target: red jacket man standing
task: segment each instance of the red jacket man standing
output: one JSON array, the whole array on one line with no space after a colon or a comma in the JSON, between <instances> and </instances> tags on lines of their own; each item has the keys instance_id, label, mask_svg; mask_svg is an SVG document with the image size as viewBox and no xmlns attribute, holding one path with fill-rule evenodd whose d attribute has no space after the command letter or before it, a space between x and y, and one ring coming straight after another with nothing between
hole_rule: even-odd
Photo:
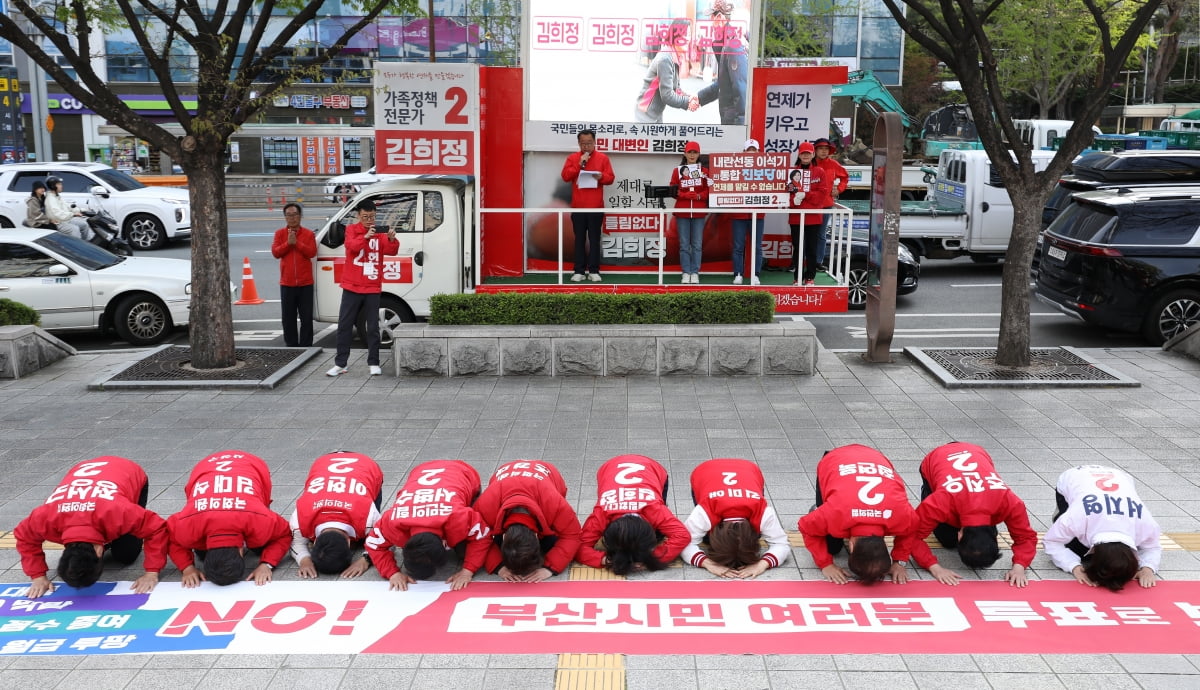
<instances>
[{"instance_id":1,"label":"red jacket man standing","mask_svg":"<svg viewBox=\"0 0 1200 690\"><path fill-rule=\"evenodd\" d=\"M844 585L848 580L847 573L833 562L833 556L841 551L844 538L849 540L849 568L865 584L873 583L889 572L898 585L908 581L903 562L892 563L883 536L905 536L916 526L916 515L908 501L905 485L888 459L876 449L857 444L852 444L827 451L817 466L816 507L799 520L798 526L803 535L805 544L827 580Z\"/></svg>"},{"instance_id":2,"label":"red jacket man standing","mask_svg":"<svg viewBox=\"0 0 1200 690\"><path fill-rule=\"evenodd\" d=\"M581 545L581 528L573 507L566 500L567 487L555 465L539 460L518 460L501 465L493 475L487 487L474 506L493 531L493 542L485 563L488 573L498 573L505 581L539 582L560 573L568 567Z\"/></svg>"},{"instance_id":3,"label":"red jacket man standing","mask_svg":"<svg viewBox=\"0 0 1200 690\"><path fill-rule=\"evenodd\" d=\"M575 560L592 567L609 567L615 574L624 575L640 567L652 571L661 570L678 556L689 541L687 529L665 504L664 499L668 478L665 468L649 457L638 455L623 455L612 458L597 470L597 503L582 527L582 543ZM602 550L595 547L602 536L606 547Z\"/></svg>"},{"instance_id":4,"label":"red jacket man standing","mask_svg":"<svg viewBox=\"0 0 1200 690\"><path fill-rule=\"evenodd\" d=\"M171 541L170 557L182 574L182 583L185 588L197 587L203 579L224 586L241 580L245 570L244 549L261 550L260 563L248 577L261 586L271 581L271 573L288 552L291 536L288 522L270 509L272 487L269 470L263 460L256 456L239 450L217 451L199 462L192 471L185 488L186 504L182 510L168 518L167 523ZM204 573L195 568L193 551L201 552L204 563Z\"/></svg>"},{"instance_id":5,"label":"red jacket man standing","mask_svg":"<svg viewBox=\"0 0 1200 690\"><path fill-rule=\"evenodd\" d=\"M449 548L465 547L462 568L447 581L454 590L462 589L483 565L490 546L490 527L470 504L480 495L481 482L478 472L462 460L434 460L417 465L409 475L393 503L377 522L367 541L367 552L381 575L390 582L390 590L404 590L417 580L429 579L447 561ZM393 547L402 548L403 570L397 565Z\"/></svg>"},{"instance_id":6,"label":"red jacket man standing","mask_svg":"<svg viewBox=\"0 0 1200 690\"><path fill-rule=\"evenodd\" d=\"M604 186L611 184L616 180L610 160L605 154L595 150L595 130L581 130L576 136L580 151L571 154L566 158L561 174L562 181L572 184L571 207L578 210L571 215L574 238L574 273L571 279L575 283L587 279L594 282L602 281L599 270L601 251L601 232L604 219L603 209L605 205Z\"/></svg>"},{"instance_id":7,"label":"red jacket man standing","mask_svg":"<svg viewBox=\"0 0 1200 690\"><path fill-rule=\"evenodd\" d=\"M317 249L314 232L300 225L303 210L299 204L291 202L283 207L286 226L275 232L271 249L273 256L280 260L280 293L282 325L285 345L289 347L311 347L313 340L313 262ZM297 319L299 323L299 334L297 334Z\"/></svg>"},{"instance_id":8,"label":"red jacket man standing","mask_svg":"<svg viewBox=\"0 0 1200 690\"><path fill-rule=\"evenodd\" d=\"M993 461L984 449L974 444L954 442L935 448L923 460L919 471L923 479L922 500L917 509L918 523L910 538L898 544L896 557L903 561L910 551L914 560L944 584L957 584L960 579L957 574L941 566L924 540L932 532L944 548L957 548L964 564L972 568L989 568L1000 556L995 525L1005 522L1013 542L1013 565L1004 578L1018 588L1027 584L1026 571L1036 554L1037 534L1031 527L1025 504L997 475Z\"/></svg>"},{"instance_id":9,"label":"red jacket man standing","mask_svg":"<svg viewBox=\"0 0 1200 690\"><path fill-rule=\"evenodd\" d=\"M335 365L325 373L329 376L337 376L346 373L352 334L360 313L365 314L365 338L367 343L369 374L375 376L382 374L379 355L379 331L378 316L384 269L384 256L396 255L400 248L395 227L388 227L382 237L375 227L376 209L371 199L363 199L357 206L358 222L347 226L345 232L346 259L343 265L340 280L342 295L339 311Z\"/></svg>"},{"instance_id":10,"label":"red jacket man standing","mask_svg":"<svg viewBox=\"0 0 1200 690\"><path fill-rule=\"evenodd\" d=\"M365 551L358 560L353 558L352 547L363 542L380 515L379 508L382 497L383 474L377 463L365 454L336 451L317 458L311 467L291 518L292 540L291 550L302 578L316 578L318 572L328 574L340 573L343 578L358 577L369 568L370 562ZM310 553L309 546L311 540L314 544Z\"/></svg>"},{"instance_id":11,"label":"red jacket man standing","mask_svg":"<svg viewBox=\"0 0 1200 690\"><path fill-rule=\"evenodd\" d=\"M168 539L165 521L155 513L145 509L148 493L148 479L143 469L131 460L114 456L104 456L75 464L41 506L37 508L13 530L23 570L32 580L28 598L37 598L54 589L47 576L48 568L42 544L47 541L65 545L57 567L59 577L69 586L81 588L95 584L102 572L104 551L110 551L114 560L123 565L133 564L145 544L144 573L131 586L138 594L152 591L166 562Z\"/></svg>"}]
</instances>

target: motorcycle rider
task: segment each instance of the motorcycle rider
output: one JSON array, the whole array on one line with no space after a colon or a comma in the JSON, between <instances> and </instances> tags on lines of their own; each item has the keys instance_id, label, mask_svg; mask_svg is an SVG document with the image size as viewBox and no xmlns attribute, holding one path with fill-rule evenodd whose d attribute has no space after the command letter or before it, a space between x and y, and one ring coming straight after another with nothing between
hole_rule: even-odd
<instances>
[{"instance_id":1,"label":"motorcycle rider","mask_svg":"<svg viewBox=\"0 0 1200 690\"><path fill-rule=\"evenodd\" d=\"M48 190L44 202L46 215L59 232L86 240L90 239L93 233L106 243L110 242L112 238L110 234L98 228L92 228L83 217L81 213L71 208L61 196L63 180L56 176L48 176L45 183Z\"/></svg>"},{"instance_id":2,"label":"motorcycle rider","mask_svg":"<svg viewBox=\"0 0 1200 690\"><path fill-rule=\"evenodd\" d=\"M47 191L46 185L40 181L36 181L32 184L30 196L26 199L27 215L24 224L29 227L51 229L57 229L56 224L52 223L46 215L45 202Z\"/></svg>"}]
</instances>

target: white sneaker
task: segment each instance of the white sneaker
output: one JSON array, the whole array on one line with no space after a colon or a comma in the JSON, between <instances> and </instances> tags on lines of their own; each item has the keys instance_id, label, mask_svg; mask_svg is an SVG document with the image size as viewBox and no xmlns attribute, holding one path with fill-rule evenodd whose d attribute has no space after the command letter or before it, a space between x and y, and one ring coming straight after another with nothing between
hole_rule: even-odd
<instances>
[{"instance_id":1,"label":"white sneaker","mask_svg":"<svg viewBox=\"0 0 1200 690\"><path fill-rule=\"evenodd\" d=\"M739 285L743 284L743 277L740 275L736 275L733 280L733 284L735 285Z\"/></svg>"},{"instance_id":2,"label":"white sneaker","mask_svg":"<svg viewBox=\"0 0 1200 690\"><path fill-rule=\"evenodd\" d=\"M369 365L369 376L378 376L382 374L382 368L378 365Z\"/></svg>"},{"instance_id":3,"label":"white sneaker","mask_svg":"<svg viewBox=\"0 0 1200 690\"><path fill-rule=\"evenodd\" d=\"M587 278L592 282L601 282L602 279L600 273L590 273Z\"/></svg>"},{"instance_id":4,"label":"white sneaker","mask_svg":"<svg viewBox=\"0 0 1200 690\"><path fill-rule=\"evenodd\" d=\"M575 273L570 280L573 282L581 282L585 280L585 274Z\"/></svg>"},{"instance_id":5,"label":"white sneaker","mask_svg":"<svg viewBox=\"0 0 1200 690\"><path fill-rule=\"evenodd\" d=\"M691 276L691 283L694 284L698 284L700 283L699 274L697 273L692 273Z\"/></svg>"},{"instance_id":6,"label":"white sneaker","mask_svg":"<svg viewBox=\"0 0 1200 690\"><path fill-rule=\"evenodd\" d=\"M327 371L326 375L330 377L335 377L347 373L347 368L335 365Z\"/></svg>"},{"instance_id":7,"label":"white sneaker","mask_svg":"<svg viewBox=\"0 0 1200 690\"><path fill-rule=\"evenodd\" d=\"M755 276L754 275L751 279L751 285L755 286L760 285L760 281L759 277Z\"/></svg>"}]
</instances>

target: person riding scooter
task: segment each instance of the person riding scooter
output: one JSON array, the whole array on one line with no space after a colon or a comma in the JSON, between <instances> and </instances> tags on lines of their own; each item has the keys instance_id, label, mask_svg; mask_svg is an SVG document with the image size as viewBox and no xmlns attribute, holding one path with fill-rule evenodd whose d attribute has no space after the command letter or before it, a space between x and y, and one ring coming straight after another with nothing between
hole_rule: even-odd
<instances>
[{"instance_id":1,"label":"person riding scooter","mask_svg":"<svg viewBox=\"0 0 1200 690\"><path fill-rule=\"evenodd\" d=\"M26 199L27 215L23 225L34 228L57 229L56 224L51 222L46 214L45 207L45 199L47 192L46 185L40 181L35 181L32 185L30 196Z\"/></svg>"},{"instance_id":2,"label":"person riding scooter","mask_svg":"<svg viewBox=\"0 0 1200 690\"><path fill-rule=\"evenodd\" d=\"M63 180L56 176L49 176L46 180L47 193L44 201L45 215L58 231L110 249L114 247L114 239L115 235L97 224L90 224L83 218L83 214L71 207L61 196Z\"/></svg>"}]
</instances>

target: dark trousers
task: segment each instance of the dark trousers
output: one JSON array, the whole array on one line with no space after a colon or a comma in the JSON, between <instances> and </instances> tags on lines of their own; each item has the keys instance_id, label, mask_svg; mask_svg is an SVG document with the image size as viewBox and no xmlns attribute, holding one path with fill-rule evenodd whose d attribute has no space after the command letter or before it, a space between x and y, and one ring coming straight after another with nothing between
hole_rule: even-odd
<instances>
[{"instance_id":1,"label":"dark trousers","mask_svg":"<svg viewBox=\"0 0 1200 690\"><path fill-rule=\"evenodd\" d=\"M340 367L345 367L348 362L352 334L360 313L365 310L366 323L364 336L368 349L368 365L378 365L380 361L379 354L379 346L380 342L378 316L380 300L380 293L359 293L343 289L339 312L335 364Z\"/></svg>"},{"instance_id":2,"label":"dark trousers","mask_svg":"<svg viewBox=\"0 0 1200 690\"><path fill-rule=\"evenodd\" d=\"M574 234L574 273L580 274L587 273L599 273L599 269L601 254L601 231L605 214L601 212L573 212L571 217Z\"/></svg>"},{"instance_id":3,"label":"dark trousers","mask_svg":"<svg viewBox=\"0 0 1200 690\"><path fill-rule=\"evenodd\" d=\"M1056 490L1055 494L1056 500L1056 509L1051 522L1056 522L1061 515L1066 512L1070 505L1062 494ZM1089 550L1078 538L1072 538L1065 546L1082 559L1086 555Z\"/></svg>"},{"instance_id":4,"label":"dark trousers","mask_svg":"<svg viewBox=\"0 0 1200 690\"><path fill-rule=\"evenodd\" d=\"M313 342L313 311L314 285L298 286L284 286L280 285L282 327L285 345L289 347L311 347ZM299 332L297 332L297 319L299 323Z\"/></svg>"},{"instance_id":5,"label":"dark trousers","mask_svg":"<svg viewBox=\"0 0 1200 690\"><path fill-rule=\"evenodd\" d=\"M143 549L143 540L131 534L124 534L105 546L114 561L124 566L130 565L136 561ZM145 509L148 499L148 482L142 487L137 504Z\"/></svg>"},{"instance_id":6,"label":"dark trousers","mask_svg":"<svg viewBox=\"0 0 1200 690\"><path fill-rule=\"evenodd\" d=\"M827 548L831 556L835 556L841 553L846 540L830 535L826 535ZM817 480L815 491L815 503L814 508L819 507L823 504L823 495L818 481Z\"/></svg>"},{"instance_id":7,"label":"dark trousers","mask_svg":"<svg viewBox=\"0 0 1200 690\"><path fill-rule=\"evenodd\" d=\"M810 225L790 224L790 231L793 250L793 257L792 270L795 281L799 279L810 280L815 279L820 241L823 236L823 225Z\"/></svg>"}]
</instances>

